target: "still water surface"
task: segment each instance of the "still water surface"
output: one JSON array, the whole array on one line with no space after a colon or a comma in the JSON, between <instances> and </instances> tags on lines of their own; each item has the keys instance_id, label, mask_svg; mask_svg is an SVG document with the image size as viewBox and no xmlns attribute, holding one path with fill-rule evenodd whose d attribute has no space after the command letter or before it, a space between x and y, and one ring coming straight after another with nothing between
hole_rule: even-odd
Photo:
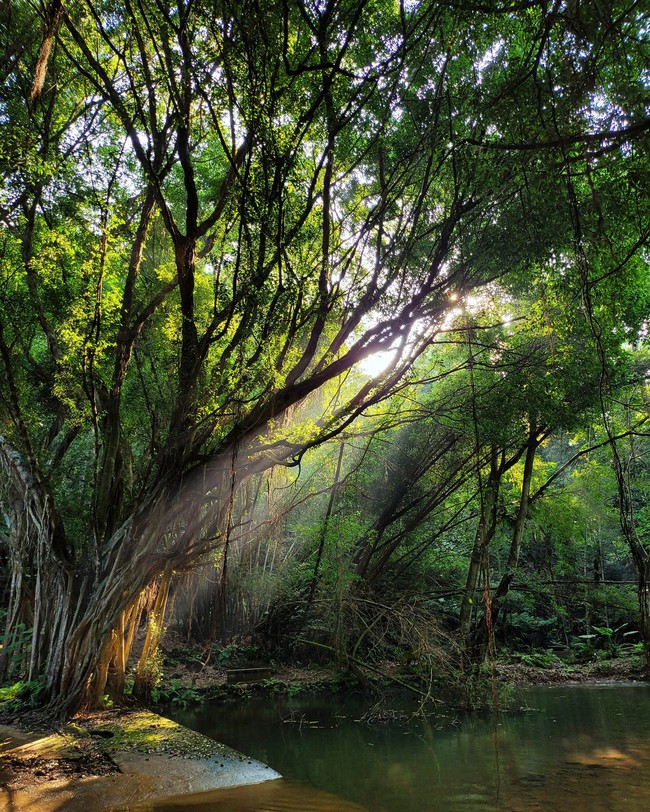
<instances>
[{"instance_id":1,"label":"still water surface","mask_svg":"<svg viewBox=\"0 0 650 812\"><path fill-rule=\"evenodd\" d=\"M343 812L362 809L372 812L461 812L491 810L566 812L643 812L650 810L650 685L620 685L547 687L522 690L516 704L526 707L524 712L501 714L498 719L470 717L395 718L414 709L407 699L392 699L382 713L389 721L371 724L359 721L369 706L359 697L296 696L290 699L253 700L245 704L223 703L171 714L175 719L270 765L285 777L281 780L256 786L206 793L172 803L129 807L134 811L178 812L185 809L200 812Z\"/></svg>"}]
</instances>

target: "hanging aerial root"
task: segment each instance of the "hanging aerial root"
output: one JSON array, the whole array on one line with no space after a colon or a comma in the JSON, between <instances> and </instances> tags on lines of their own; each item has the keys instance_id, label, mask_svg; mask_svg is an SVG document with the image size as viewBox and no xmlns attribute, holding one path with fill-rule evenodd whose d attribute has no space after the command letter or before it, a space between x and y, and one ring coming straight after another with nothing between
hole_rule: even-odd
<instances>
[{"instance_id":1,"label":"hanging aerial root","mask_svg":"<svg viewBox=\"0 0 650 812\"><path fill-rule=\"evenodd\" d=\"M30 96L31 103L35 102L40 96L44 86L48 64L53 42L59 27L63 14L63 5L62 0L52 0L46 10L45 14L46 28L41 45L35 71L34 81Z\"/></svg>"}]
</instances>

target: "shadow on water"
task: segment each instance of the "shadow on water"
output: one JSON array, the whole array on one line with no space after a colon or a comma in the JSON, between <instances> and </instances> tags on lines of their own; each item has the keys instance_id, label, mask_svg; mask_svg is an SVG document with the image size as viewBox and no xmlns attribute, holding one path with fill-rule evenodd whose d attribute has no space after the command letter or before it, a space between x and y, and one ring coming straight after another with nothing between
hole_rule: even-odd
<instances>
[{"instance_id":1,"label":"shadow on water","mask_svg":"<svg viewBox=\"0 0 650 812\"><path fill-rule=\"evenodd\" d=\"M313 696L282 700L206 706L197 711L175 712L175 719L265 762L284 775L285 779L255 786L217 791L156 804L129 806L128 812L179 812L183 809L240 812L293 812L367 810L374 812L463 812L489 810L563 812L647 812L650 808L650 686L573 686L527 689L520 698L527 712L502 714L495 729L492 719L439 717L372 726L359 722L365 707L353 698Z\"/></svg>"}]
</instances>

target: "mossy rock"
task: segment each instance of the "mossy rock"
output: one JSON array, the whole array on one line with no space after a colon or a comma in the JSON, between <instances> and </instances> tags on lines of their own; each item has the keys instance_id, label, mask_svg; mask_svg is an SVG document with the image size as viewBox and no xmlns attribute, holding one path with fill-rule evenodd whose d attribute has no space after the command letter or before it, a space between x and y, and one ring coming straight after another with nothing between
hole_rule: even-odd
<instances>
[{"instance_id":1,"label":"mossy rock","mask_svg":"<svg viewBox=\"0 0 650 812\"><path fill-rule=\"evenodd\" d=\"M224 745L176 723L171 720L147 710L138 710L125 713L103 713L80 718L77 723L85 726L89 735L97 740L101 750L109 755L116 752L125 752L156 753L195 758L208 758L234 751Z\"/></svg>"}]
</instances>

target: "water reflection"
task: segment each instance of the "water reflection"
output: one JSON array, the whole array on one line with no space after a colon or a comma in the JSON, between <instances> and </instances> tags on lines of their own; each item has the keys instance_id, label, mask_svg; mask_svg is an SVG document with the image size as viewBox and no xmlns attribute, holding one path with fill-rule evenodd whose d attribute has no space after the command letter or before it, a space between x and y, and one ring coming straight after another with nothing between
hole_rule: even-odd
<instances>
[{"instance_id":1,"label":"water reflection","mask_svg":"<svg viewBox=\"0 0 650 812\"><path fill-rule=\"evenodd\" d=\"M164 802L131 805L121 808L119 812L180 812L186 810L195 812L369 812L364 807L346 801L332 794L284 779L279 779L247 787L232 788L184 796Z\"/></svg>"},{"instance_id":2,"label":"water reflection","mask_svg":"<svg viewBox=\"0 0 650 812\"><path fill-rule=\"evenodd\" d=\"M650 807L650 688L646 686L531 688L520 699L529 709L524 713L502 715L497 722L490 719L438 717L404 723L369 726L357 721L367 708L359 698L297 697L290 700L250 702L243 705L222 704L192 712L176 713L176 719L269 764L285 776L285 780L245 788L225 790L165 804L128 807L131 812L178 812L182 809L249 811L371 810L375 812L453 812L483 810L566 812L646 812ZM409 711L403 700L392 699L393 709Z\"/></svg>"}]
</instances>

